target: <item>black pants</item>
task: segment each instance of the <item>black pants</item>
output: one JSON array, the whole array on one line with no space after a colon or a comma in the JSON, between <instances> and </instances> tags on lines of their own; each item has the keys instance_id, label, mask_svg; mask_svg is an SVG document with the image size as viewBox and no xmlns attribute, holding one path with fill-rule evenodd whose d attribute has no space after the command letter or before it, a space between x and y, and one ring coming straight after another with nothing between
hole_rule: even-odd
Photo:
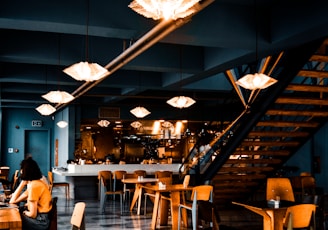
<instances>
[{"instance_id":1,"label":"black pants","mask_svg":"<svg viewBox=\"0 0 328 230\"><path fill-rule=\"evenodd\" d=\"M49 224L50 222L47 213L42 213L38 214L36 218L32 218L27 216L22 213L21 212L22 224L22 229L25 230L46 230L49 228Z\"/></svg>"}]
</instances>

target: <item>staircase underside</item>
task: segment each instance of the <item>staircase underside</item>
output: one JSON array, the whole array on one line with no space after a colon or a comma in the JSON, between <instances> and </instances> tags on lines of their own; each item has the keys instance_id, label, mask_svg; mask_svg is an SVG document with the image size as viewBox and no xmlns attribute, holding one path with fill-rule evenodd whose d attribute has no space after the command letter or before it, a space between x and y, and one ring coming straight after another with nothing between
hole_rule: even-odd
<instances>
[{"instance_id":1,"label":"staircase underside","mask_svg":"<svg viewBox=\"0 0 328 230\"><path fill-rule=\"evenodd\" d=\"M236 127L230 141L217 152L218 154L204 174L203 180L210 180L215 189L215 201L219 204L226 204L232 201L245 201L264 186L268 177L274 177L276 173L291 156L325 124L328 119L328 73L327 69L328 59L327 45L328 41L324 40L305 48L296 49L283 54L288 58L280 60L283 64L278 67L277 74L278 83L265 93L259 95ZM304 54L303 60L297 56Z\"/></svg>"}]
</instances>

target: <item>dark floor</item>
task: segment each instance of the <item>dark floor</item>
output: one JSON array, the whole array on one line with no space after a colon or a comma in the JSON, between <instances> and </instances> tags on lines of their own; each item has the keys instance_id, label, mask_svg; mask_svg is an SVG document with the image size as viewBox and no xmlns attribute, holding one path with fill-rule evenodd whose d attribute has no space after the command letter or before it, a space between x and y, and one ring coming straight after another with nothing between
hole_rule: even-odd
<instances>
[{"instance_id":1,"label":"dark floor","mask_svg":"<svg viewBox=\"0 0 328 230\"><path fill-rule=\"evenodd\" d=\"M107 203L106 208L106 212L104 215L102 212L99 205L99 201L95 200L83 200L86 204L85 217L86 228L95 230L106 229L141 229L143 230L150 229L151 221L151 214L152 212L151 205L148 206L147 215L143 215L143 210L141 215L137 215L135 210L131 212L129 211L125 211L123 215L120 215L119 199L116 199L116 201L110 200ZM262 229L262 221L259 216L241 208L237 208L234 210L219 210L222 226L219 230L232 229L247 229L258 230ZM58 229L62 230L71 229L70 220L73 211L74 205L79 200L72 200L66 201L65 196L64 188L54 188L53 195L58 197ZM171 229L171 226L158 226L159 229ZM126 206L125 210L129 210Z\"/></svg>"}]
</instances>

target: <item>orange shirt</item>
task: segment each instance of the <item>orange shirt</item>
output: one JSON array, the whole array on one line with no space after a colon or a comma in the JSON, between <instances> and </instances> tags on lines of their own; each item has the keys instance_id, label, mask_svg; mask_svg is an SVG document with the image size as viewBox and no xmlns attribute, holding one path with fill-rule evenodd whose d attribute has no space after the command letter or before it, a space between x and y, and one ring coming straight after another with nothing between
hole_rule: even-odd
<instances>
[{"instance_id":1,"label":"orange shirt","mask_svg":"<svg viewBox=\"0 0 328 230\"><path fill-rule=\"evenodd\" d=\"M29 205L30 201L37 201L37 209L38 213L46 213L50 211L52 207L51 203L52 201L52 197L48 187L42 180L33 180L28 184L27 188L28 189L24 192L27 193L27 204L29 209Z\"/></svg>"}]
</instances>

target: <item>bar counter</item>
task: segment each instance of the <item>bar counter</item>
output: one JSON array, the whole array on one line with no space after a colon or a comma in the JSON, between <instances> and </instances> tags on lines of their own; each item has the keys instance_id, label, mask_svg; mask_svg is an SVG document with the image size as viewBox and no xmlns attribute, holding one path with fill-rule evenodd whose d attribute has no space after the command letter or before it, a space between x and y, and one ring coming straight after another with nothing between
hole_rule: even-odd
<instances>
[{"instance_id":1,"label":"bar counter","mask_svg":"<svg viewBox=\"0 0 328 230\"><path fill-rule=\"evenodd\" d=\"M145 170L148 176L150 177L154 175L155 171L171 171L175 174L179 174L179 168L181 164L107 164L109 165L101 164L89 164L81 165L69 164L66 171L61 168L53 168L52 172L54 173L54 182L60 182L64 181L69 182L70 186L70 197L76 200L83 200L98 199L98 171L105 170L115 171L118 170L124 170L128 173L132 173L136 170Z\"/></svg>"}]
</instances>

